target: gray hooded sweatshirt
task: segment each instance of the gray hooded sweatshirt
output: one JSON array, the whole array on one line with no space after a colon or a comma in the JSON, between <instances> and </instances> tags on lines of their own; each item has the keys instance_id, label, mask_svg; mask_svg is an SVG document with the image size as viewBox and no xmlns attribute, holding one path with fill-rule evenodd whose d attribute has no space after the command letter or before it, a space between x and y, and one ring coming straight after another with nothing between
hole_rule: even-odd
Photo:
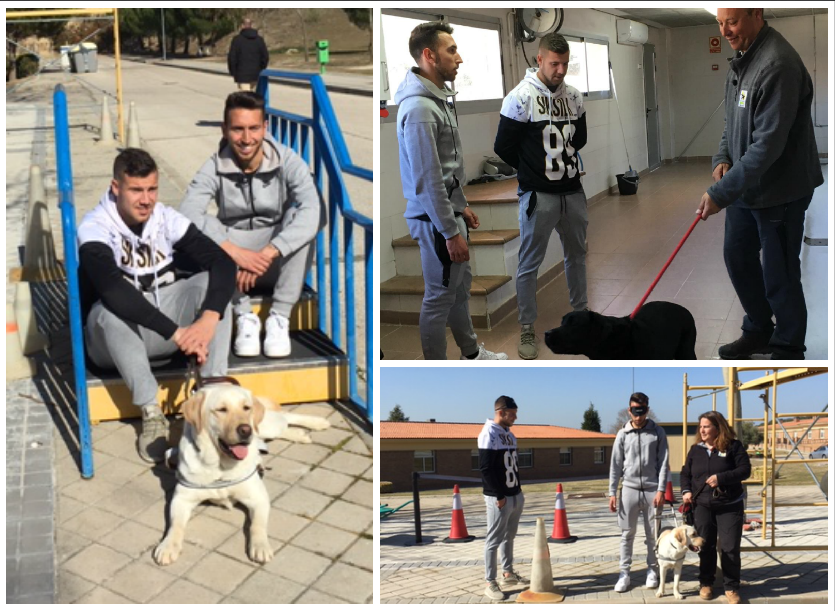
<instances>
[{"instance_id":1,"label":"gray hooded sweatshirt","mask_svg":"<svg viewBox=\"0 0 835 612\"><path fill-rule=\"evenodd\" d=\"M275 141L268 134L263 141L264 156L257 171L247 175L238 167L230 146L222 139L218 151L207 160L192 180L179 207L180 212L195 224L197 228L220 245L227 239L226 228L251 229L281 226L271 242L283 256L288 256L313 240L323 221L323 211L320 198L307 165L293 150ZM208 205L214 199L218 208L217 216L208 213Z\"/></svg>"},{"instance_id":2,"label":"gray hooded sweatshirt","mask_svg":"<svg viewBox=\"0 0 835 612\"><path fill-rule=\"evenodd\" d=\"M405 218L417 218L427 214L435 229L447 240L459 233L454 213L461 213L468 204L461 188L465 183L463 154L453 102L447 103L448 98L456 96L456 92L446 87L442 90L428 80L420 76L417 68L412 68L396 92L394 99L397 106L397 132L399 147L401 178L404 197L407 201Z\"/></svg>"},{"instance_id":3,"label":"gray hooded sweatshirt","mask_svg":"<svg viewBox=\"0 0 835 612\"><path fill-rule=\"evenodd\" d=\"M623 486L633 489L652 492L665 491L669 469L668 465L669 453L665 431L649 418L642 429L635 429L630 421L618 432L612 449L608 497L616 496L619 479L623 477Z\"/></svg>"}]
</instances>

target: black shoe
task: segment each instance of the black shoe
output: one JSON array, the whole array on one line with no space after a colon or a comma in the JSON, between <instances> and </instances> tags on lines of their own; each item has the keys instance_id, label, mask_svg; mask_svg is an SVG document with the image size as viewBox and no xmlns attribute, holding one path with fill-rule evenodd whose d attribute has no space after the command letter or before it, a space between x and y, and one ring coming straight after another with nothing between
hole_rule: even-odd
<instances>
[{"instance_id":1,"label":"black shoe","mask_svg":"<svg viewBox=\"0 0 835 612\"><path fill-rule=\"evenodd\" d=\"M773 349L769 347L770 333L768 336L762 335L743 335L734 342L719 347L718 352L720 358L728 360L731 359L746 359L756 354L771 354Z\"/></svg>"},{"instance_id":2,"label":"black shoe","mask_svg":"<svg viewBox=\"0 0 835 612\"><path fill-rule=\"evenodd\" d=\"M805 360L805 354L801 352L778 350L773 351L770 358L772 360Z\"/></svg>"}]
</instances>

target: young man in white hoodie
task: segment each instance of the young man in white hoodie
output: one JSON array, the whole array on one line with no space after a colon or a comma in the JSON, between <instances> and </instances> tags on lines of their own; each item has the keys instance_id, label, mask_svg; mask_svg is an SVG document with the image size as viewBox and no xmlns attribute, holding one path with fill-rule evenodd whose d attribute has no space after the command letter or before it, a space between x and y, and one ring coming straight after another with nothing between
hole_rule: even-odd
<instances>
[{"instance_id":1,"label":"young man in white hoodie","mask_svg":"<svg viewBox=\"0 0 835 612\"><path fill-rule=\"evenodd\" d=\"M469 311L469 301L472 276L469 263L468 231L479 227L478 218L468 206L462 188L465 183L464 160L454 103L455 92L445 84L454 81L462 61L449 24L441 22L430 22L418 25L410 34L409 49L418 66L410 70L395 95L401 176L404 197L407 201L405 216L411 235L419 244L425 290L419 322L424 359L446 359L446 326L450 326L455 341L461 351L461 359L486 360L505 360L508 355L489 351L477 342Z\"/></svg>"},{"instance_id":2,"label":"young man in white hoodie","mask_svg":"<svg viewBox=\"0 0 835 612\"><path fill-rule=\"evenodd\" d=\"M178 351L195 356L205 377L226 375L231 328L228 306L235 283L235 264L225 253L182 215L157 201L158 171L153 158L143 150L127 148L115 160L111 185L93 210L85 215L78 228L79 262L82 308L88 357L100 368L117 369L131 392L133 404L142 410L143 425L138 444L140 457L150 463L162 462L167 445L168 424L157 401L157 384L149 361L172 355ZM193 258L205 271L188 278L179 278L174 265L174 252L182 252Z\"/></svg>"},{"instance_id":3,"label":"young man in white hoodie","mask_svg":"<svg viewBox=\"0 0 835 612\"><path fill-rule=\"evenodd\" d=\"M580 177L576 152L586 144L587 136L586 122L582 93L565 83L570 54L568 43L562 35L552 33L541 38L537 58L538 68L529 68L523 80L504 100L494 148L496 154L518 171L519 195L520 250L516 284L521 335L518 350L522 359L536 359L538 355L534 324L537 317L536 298L538 270L544 259L552 231L557 230L563 245L565 273L569 291L569 300L574 311L588 310L585 257L586 253L587 204Z\"/></svg>"}]
</instances>

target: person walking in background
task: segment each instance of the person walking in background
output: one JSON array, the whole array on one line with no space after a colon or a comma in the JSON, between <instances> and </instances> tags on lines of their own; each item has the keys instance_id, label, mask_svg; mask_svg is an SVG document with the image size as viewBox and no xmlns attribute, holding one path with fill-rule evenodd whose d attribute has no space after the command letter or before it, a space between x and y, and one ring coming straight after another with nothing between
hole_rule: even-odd
<instances>
[{"instance_id":1,"label":"person walking in background","mask_svg":"<svg viewBox=\"0 0 835 612\"><path fill-rule=\"evenodd\" d=\"M725 87L725 125L718 152L712 159L714 184L703 195L697 211L704 218L725 209L724 257L729 276L745 314L740 338L717 349L722 359L739 359L762 353L771 353L771 359L804 359L807 313L801 278L800 256L806 212L816 187L823 183L811 112L814 89L812 80L799 55L783 36L764 21L761 8L718 8L717 15L720 31L735 52L730 64Z\"/></svg>"},{"instance_id":2,"label":"person walking in background","mask_svg":"<svg viewBox=\"0 0 835 612\"><path fill-rule=\"evenodd\" d=\"M269 64L269 53L265 41L252 26L252 21L248 18L244 20L242 28L238 35L232 40L227 58L228 71L236 83L239 90L254 91L261 71L267 68Z\"/></svg>"},{"instance_id":3,"label":"person walking in background","mask_svg":"<svg viewBox=\"0 0 835 612\"><path fill-rule=\"evenodd\" d=\"M618 513L618 525L622 531L620 550L620 574L614 590L620 593L626 591L630 585L630 576L634 539L637 529L638 514L642 514L647 550L647 567L646 588L656 589L659 585L658 562L655 550L656 533L663 505L667 479L669 452L665 431L648 417L648 396L636 391L630 398L629 412L631 420L618 431L612 450L609 485L609 511ZM617 497L618 482L623 477L623 484L619 505Z\"/></svg>"},{"instance_id":4,"label":"person walking in background","mask_svg":"<svg viewBox=\"0 0 835 612\"><path fill-rule=\"evenodd\" d=\"M519 479L517 445L516 439L510 428L516 421L518 408L513 398L502 395L494 403L494 420L487 420L478 438L479 460L487 517L487 534L485 540L485 572L486 582L485 595L494 600L503 600L505 595L497 582L497 555L501 552L503 572L501 586L506 588L519 585L527 585L531 583L513 570L513 546L524 504L524 500Z\"/></svg>"},{"instance_id":5,"label":"person walking in background","mask_svg":"<svg viewBox=\"0 0 835 612\"><path fill-rule=\"evenodd\" d=\"M700 563L699 568L700 597L705 600L713 599L712 586L714 582L717 562L717 537L721 550L721 564L726 595L729 604L740 604L739 592L741 568L740 548L744 518L744 487L741 483L751 475L751 464L746 450L724 417L718 412L711 411L700 415L698 430L681 472L681 489L683 503L692 503L694 510L694 526L705 541L699 552Z\"/></svg>"}]
</instances>

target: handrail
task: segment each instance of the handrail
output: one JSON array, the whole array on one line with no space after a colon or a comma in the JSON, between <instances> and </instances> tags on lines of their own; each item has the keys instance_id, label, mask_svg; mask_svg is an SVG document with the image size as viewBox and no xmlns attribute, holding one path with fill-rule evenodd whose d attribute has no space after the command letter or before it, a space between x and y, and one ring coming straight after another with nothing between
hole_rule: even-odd
<instances>
[{"instance_id":1,"label":"handrail","mask_svg":"<svg viewBox=\"0 0 835 612\"><path fill-rule=\"evenodd\" d=\"M56 86L53 98L59 205L61 212L64 241L65 272L67 277L69 314L72 348L75 388L78 407L79 432L81 456L81 476L88 479L93 477L92 439L88 400L82 326L81 320L77 246L75 239L76 231L72 166L71 161L67 100L63 85Z\"/></svg>"},{"instance_id":2,"label":"handrail","mask_svg":"<svg viewBox=\"0 0 835 612\"><path fill-rule=\"evenodd\" d=\"M318 298L319 328L324 334L328 328L327 316L330 311L329 336L336 346L346 351L349 365L349 396L352 401L366 411L369 420L373 418L373 278L373 220L355 210L343 179L344 173L368 181L373 181L373 171L354 165L347 147L323 80L319 75L272 70L265 70L260 73L256 91L265 98L271 134L280 142L291 148L311 165L308 130L313 129L314 140L312 170L317 188L324 200L324 179L327 175L328 227L319 232L316 239L316 287ZM365 398L360 397L358 390L355 287L354 272L354 225L364 229L365 265L365 311L367 392ZM302 81L310 84L312 99L312 118L270 108L269 87L270 81ZM342 342L342 314L341 304L340 253L343 259L346 347ZM325 269L329 254L330 268ZM330 294L330 310L326 302ZM342 219L341 234L339 215Z\"/></svg>"}]
</instances>

